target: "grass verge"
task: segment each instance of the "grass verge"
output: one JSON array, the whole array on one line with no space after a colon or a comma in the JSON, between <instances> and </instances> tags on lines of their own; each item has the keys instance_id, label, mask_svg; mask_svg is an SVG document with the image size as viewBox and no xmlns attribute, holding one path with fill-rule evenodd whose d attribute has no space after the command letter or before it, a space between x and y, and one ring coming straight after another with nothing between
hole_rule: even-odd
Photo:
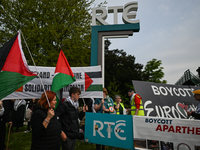
<instances>
[{"instance_id":1,"label":"grass verge","mask_svg":"<svg viewBox=\"0 0 200 150\"><path fill-rule=\"evenodd\" d=\"M13 132L12 133L9 138L8 148L12 150L30 150L31 146L31 142L32 134L31 132L27 133L24 133L24 132L27 128L27 126L24 126L19 129L19 133ZM84 142L83 140L77 140L75 149L78 150L96 150L96 144ZM7 126L6 138L6 142L5 143L7 147L8 135L8 130L9 130ZM126 149L119 148L115 148L115 150L124 150ZM107 146L107 150L111 150L111 147ZM12 130L15 131L15 128Z\"/></svg>"}]
</instances>

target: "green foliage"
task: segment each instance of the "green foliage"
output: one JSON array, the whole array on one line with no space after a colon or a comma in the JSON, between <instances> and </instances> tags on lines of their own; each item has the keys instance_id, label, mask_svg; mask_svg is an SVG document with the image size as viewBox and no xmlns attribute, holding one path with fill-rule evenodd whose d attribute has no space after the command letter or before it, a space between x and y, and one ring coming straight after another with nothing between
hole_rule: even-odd
<instances>
[{"instance_id":1,"label":"green foliage","mask_svg":"<svg viewBox=\"0 0 200 150\"><path fill-rule=\"evenodd\" d=\"M132 85L132 80L142 80L142 77L141 77L143 65L138 63L135 63L135 57L130 55L126 55L128 54L122 50L117 50L119 49L113 50L108 50L110 43L111 45L110 41L106 40L105 43L105 86L108 90L109 91L109 94L113 99L114 95L110 93L116 93L120 95L122 97L123 103L129 105L129 100L127 97L127 92ZM118 90L114 91L110 91L109 89L115 90L111 87L114 87Z\"/></svg>"},{"instance_id":2,"label":"green foliage","mask_svg":"<svg viewBox=\"0 0 200 150\"><path fill-rule=\"evenodd\" d=\"M165 83L168 81L164 80L160 80L164 77L163 67L161 67L162 63L162 61L161 60L153 59L150 61L148 61L144 69L143 74L143 80L150 82L161 83Z\"/></svg>"},{"instance_id":3,"label":"green foliage","mask_svg":"<svg viewBox=\"0 0 200 150\"><path fill-rule=\"evenodd\" d=\"M114 98L115 93L116 94L120 95L124 104L126 108L130 107L130 104L129 99L127 95L127 91L130 89L134 89L132 82L132 80L146 81L151 82L162 83L166 83L166 80L161 80L164 76L162 64L161 60L158 60L154 59L148 62L144 69L144 71L142 71L143 67L143 65L138 63L135 63L135 57L131 55L127 55L123 50L114 49L116 50L109 50L109 47L111 43L108 39L105 42L105 86L108 90L111 97Z\"/></svg>"},{"instance_id":4,"label":"green foliage","mask_svg":"<svg viewBox=\"0 0 200 150\"><path fill-rule=\"evenodd\" d=\"M88 66L90 63L91 27L90 25L91 21L91 16L89 12L91 10L90 6L93 2L93 1L86 0L27 0L29 1L21 0L1 0L0 7L0 36L2 37L0 40L0 46L6 43L10 38L16 34L18 30L21 30L26 40L22 39L24 52L29 65L31 65L32 61L25 47L25 41L26 41L35 61L37 66L55 66L57 62L58 56L61 49L62 49L68 60L71 66Z\"/></svg>"},{"instance_id":5,"label":"green foliage","mask_svg":"<svg viewBox=\"0 0 200 150\"><path fill-rule=\"evenodd\" d=\"M110 91L109 94L113 99L115 95L119 95L120 93L119 89L118 91L120 84L120 82L115 80L115 78L114 76L113 80L109 85L108 87L107 85L107 90Z\"/></svg>"},{"instance_id":6,"label":"green foliage","mask_svg":"<svg viewBox=\"0 0 200 150\"><path fill-rule=\"evenodd\" d=\"M107 7L105 5L109 2L106 1L102 1L104 2L99 2L101 3L94 7Z\"/></svg>"}]
</instances>

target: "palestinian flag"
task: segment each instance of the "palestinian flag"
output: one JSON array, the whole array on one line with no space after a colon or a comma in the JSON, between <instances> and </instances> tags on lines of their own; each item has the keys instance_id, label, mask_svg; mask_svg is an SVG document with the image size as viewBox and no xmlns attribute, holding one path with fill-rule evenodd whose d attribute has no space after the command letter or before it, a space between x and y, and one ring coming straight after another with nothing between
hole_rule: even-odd
<instances>
[{"instance_id":1,"label":"palestinian flag","mask_svg":"<svg viewBox=\"0 0 200 150\"><path fill-rule=\"evenodd\" d=\"M60 99L59 101L60 95L60 90L64 87L74 82L75 81L76 81L75 77L66 58L62 50L61 50L59 55L55 71L54 77L52 82L51 91L57 92L56 93L57 97L56 101L57 100L56 106L55 109L59 103Z\"/></svg>"},{"instance_id":2,"label":"palestinian flag","mask_svg":"<svg viewBox=\"0 0 200 150\"><path fill-rule=\"evenodd\" d=\"M13 92L22 86L26 83L30 81L37 76L37 75L29 70L27 62L23 52L21 43L20 32L18 33L0 49L0 71L1 69L0 76L0 99L4 98L5 97Z\"/></svg>"},{"instance_id":3,"label":"palestinian flag","mask_svg":"<svg viewBox=\"0 0 200 150\"><path fill-rule=\"evenodd\" d=\"M96 66L78 67L72 67L72 70L76 78L76 83L73 83L63 88L63 95L65 97L69 95L67 93L71 87L74 86L79 87L81 91L81 98L103 98L103 84L102 75L101 66L99 65L100 66Z\"/></svg>"},{"instance_id":4,"label":"palestinian flag","mask_svg":"<svg viewBox=\"0 0 200 150\"><path fill-rule=\"evenodd\" d=\"M85 92L89 92L90 90L90 92L95 91L103 91L102 83L101 79L102 81L102 72L100 71L94 71L92 72L85 72Z\"/></svg>"}]
</instances>

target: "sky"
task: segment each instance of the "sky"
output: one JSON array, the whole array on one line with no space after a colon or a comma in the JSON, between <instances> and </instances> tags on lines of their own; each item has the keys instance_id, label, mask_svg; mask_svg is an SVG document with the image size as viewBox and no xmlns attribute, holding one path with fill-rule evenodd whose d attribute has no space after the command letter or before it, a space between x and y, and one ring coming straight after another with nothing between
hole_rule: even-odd
<instances>
[{"instance_id":1,"label":"sky","mask_svg":"<svg viewBox=\"0 0 200 150\"><path fill-rule=\"evenodd\" d=\"M134 55L136 59L135 63L139 63L145 66L147 62L153 59L161 60L162 62L163 71L165 75L161 80L167 80L167 84L174 84L183 75L185 71L189 69L194 75L198 74L196 71L198 67L200 67L199 61L200 51L200 0L138 0L138 8L136 18L140 20L140 31L132 34L134 35L127 38L122 38L114 39L110 40L112 44L109 48L110 50L117 49L123 49L126 53L130 55ZM131 0L107 0L106 8L113 6L123 6L127 3L132 2ZM113 24L113 14L109 14L106 20L104 20L110 24ZM122 13L118 13L118 24L124 24L122 20ZM95 0L93 7L105 0Z\"/></svg>"}]
</instances>

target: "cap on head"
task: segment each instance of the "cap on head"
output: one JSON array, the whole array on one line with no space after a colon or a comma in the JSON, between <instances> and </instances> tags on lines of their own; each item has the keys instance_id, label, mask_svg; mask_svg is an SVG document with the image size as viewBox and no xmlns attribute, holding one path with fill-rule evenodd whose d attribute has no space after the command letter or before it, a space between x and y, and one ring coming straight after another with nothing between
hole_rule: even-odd
<instances>
[{"instance_id":1,"label":"cap on head","mask_svg":"<svg viewBox=\"0 0 200 150\"><path fill-rule=\"evenodd\" d=\"M200 95L200 90L197 90L193 91L194 94L196 94Z\"/></svg>"}]
</instances>

